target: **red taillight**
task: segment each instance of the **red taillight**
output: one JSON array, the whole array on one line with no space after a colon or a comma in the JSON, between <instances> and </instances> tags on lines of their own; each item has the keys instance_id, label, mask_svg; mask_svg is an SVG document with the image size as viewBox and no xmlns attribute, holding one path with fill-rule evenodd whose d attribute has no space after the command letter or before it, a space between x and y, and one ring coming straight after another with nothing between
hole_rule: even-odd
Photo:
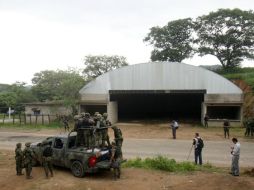
<instances>
[{"instance_id":1,"label":"red taillight","mask_svg":"<svg viewBox=\"0 0 254 190\"><path fill-rule=\"evenodd\" d=\"M92 156L89 158L88 165L89 163L89 167L94 167L96 163L97 160L96 156Z\"/></svg>"}]
</instances>

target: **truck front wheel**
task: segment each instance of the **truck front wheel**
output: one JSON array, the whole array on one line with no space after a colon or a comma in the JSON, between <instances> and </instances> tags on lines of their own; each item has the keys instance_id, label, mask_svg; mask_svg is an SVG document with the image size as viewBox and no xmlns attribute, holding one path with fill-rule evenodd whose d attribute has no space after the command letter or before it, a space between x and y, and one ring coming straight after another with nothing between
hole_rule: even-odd
<instances>
[{"instance_id":1,"label":"truck front wheel","mask_svg":"<svg viewBox=\"0 0 254 190\"><path fill-rule=\"evenodd\" d=\"M72 161L71 170L72 172L75 177L80 177L80 178L84 176L84 169L81 162L79 161L74 161L73 163Z\"/></svg>"}]
</instances>

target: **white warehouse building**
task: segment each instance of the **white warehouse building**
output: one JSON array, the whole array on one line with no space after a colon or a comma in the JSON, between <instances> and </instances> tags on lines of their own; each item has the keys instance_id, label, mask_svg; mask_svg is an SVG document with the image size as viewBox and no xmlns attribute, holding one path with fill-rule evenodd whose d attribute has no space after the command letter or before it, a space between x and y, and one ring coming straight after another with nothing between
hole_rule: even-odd
<instances>
[{"instance_id":1,"label":"white warehouse building","mask_svg":"<svg viewBox=\"0 0 254 190\"><path fill-rule=\"evenodd\" d=\"M215 123L224 119L228 119L235 123L241 122L242 118L242 112L243 94L242 90L230 81L219 75L213 72L200 67L174 62L152 62L126 66L106 73L98 77L83 87L80 91L80 112L86 112L93 113L97 111L101 113L108 112L110 120L114 123L120 120L129 119L139 119L137 118L147 119L162 118L182 120L197 120L202 122L205 114L208 114L210 121Z\"/></svg>"}]
</instances>

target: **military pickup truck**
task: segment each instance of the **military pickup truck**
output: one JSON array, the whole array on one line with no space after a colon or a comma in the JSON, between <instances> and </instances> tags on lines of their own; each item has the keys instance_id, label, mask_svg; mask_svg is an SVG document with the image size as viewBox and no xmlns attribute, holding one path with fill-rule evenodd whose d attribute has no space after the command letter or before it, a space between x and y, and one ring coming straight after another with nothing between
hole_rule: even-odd
<instances>
[{"instance_id":1,"label":"military pickup truck","mask_svg":"<svg viewBox=\"0 0 254 190\"><path fill-rule=\"evenodd\" d=\"M43 141L39 143L32 143L31 146L35 154L37 164L42 164L42 153L44 149L44 144L43 142L47 141L51 146L53 150L53 154L52 159L53 165L62 167L69 168L75 177L83 177L85 174L98 172L100 170L110 170L110 161L109 163L110 156L110 152L109 148L103 148L96 147L92 148L80 147L75 146L76 139L77 133L75 132L71 132L67 135L57 136L47 138Z\"/></svg>"}]
</instances>

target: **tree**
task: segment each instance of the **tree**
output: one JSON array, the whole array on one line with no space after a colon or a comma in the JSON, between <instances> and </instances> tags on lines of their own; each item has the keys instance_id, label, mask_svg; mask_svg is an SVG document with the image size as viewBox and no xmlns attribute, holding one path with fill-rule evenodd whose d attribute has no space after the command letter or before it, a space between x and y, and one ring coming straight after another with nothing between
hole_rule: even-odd
<instances>
[{"instance_id":1,"label":"tree","mask_svg":"<svg viewBox=\"0 0 254 190\"><path fill-rule=\"evenodd\" d=\"M89 56L85 56L84 63L86 67L85 68L83 71L84 74L86 79L89 80L90 80L99 76L105 73L114 69L119 68L123 66L127 66L128 64L125 57L121 56L114 55L114 56L101 55L103 56L96 55L96 56L91 55L87 55Z\"/></svg>"},{"instance_id":2,"label":"tree","mask_svg":"<svg viewBox=\"0 0 254 190\"><path fill-rule=\"evenodd\" d=\"M191 18L185 18L187 19L182 19L176 20L169 22L166 26L160 27L153 27L150 29L150 33L145 37L144 41L149 43L149 44L153 45L154 49L151 54L151 60L154 61L167 61L180 62L185 59L193 56L194 53L192 45L193 39L192 32L193 34L193 23Z\"/></svg>"},{"instance_id":3,"label":"tree","mask_svg":"<svg viewBox=\"0 0 254 190\"><path fill-rule=\"evenodd\" d=\"M38 73L35 74L31 82L35 85L31 88L33 92L40 101L44 101L48 100L51 101L60 100L64 102L67 107L70 106L74 108L77 101L79 97L79 90L84 86L85 82L84 78L80 75L78 71L72 70L65 71L61 70L55 71L45 70L47 71L42 71Z\"/></svg>"},{"instance_id":4,"label":"tree","mask_svg":"<svg viewBox=\"0 0 254 190\"><path fill-rule=\"evenodd\" d=\"M197 18L196 23L195 30L197 33L197 42L199 46L198 51L201 56L209 54L216 56L224 69L229 69L234 68L240 66L241 61L245 58L252 59L254 58L253 50L254 46L254 16L253 11L243 11L239 9L219 9L219 10Z\"/></svg>"},{"instance_id":5,"label":"tree","mask_svg":"<svg viewBox=\"0 0 254 190\"><path fill-rule=\"evenodd\" d=\"M0 102L1 112L5 112L9 109L7 108L10 107L14 108L16 112L20 112L25 110L24 109L23 103L26 103L31 102L36 100L36 99L33 95L30 88L24 83L22 82L17 82L11 85L7 85L5 89L1 91L0 96Z\"/></svg>"}]
</instances>

